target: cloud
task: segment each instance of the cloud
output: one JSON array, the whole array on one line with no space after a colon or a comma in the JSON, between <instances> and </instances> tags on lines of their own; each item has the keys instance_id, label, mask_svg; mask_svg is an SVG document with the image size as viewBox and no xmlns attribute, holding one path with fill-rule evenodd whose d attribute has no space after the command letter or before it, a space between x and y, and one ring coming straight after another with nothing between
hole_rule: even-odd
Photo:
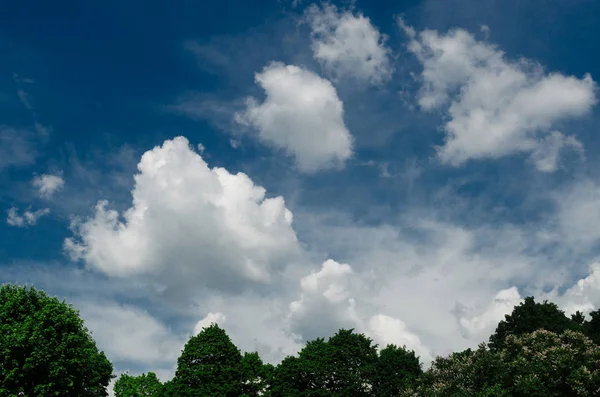
<instances>
[{"instance_id":1,"label":"cloud","mask_svg":"<svg viewBox=\"0 0 600 397\"><path fill-rule=\"evenodd\" d=\"M368 332L379 345L380 348L387 346L389 344L393 344L401 347L405 346L407 349L412 350L419 356L421 360L426 366L431 362L433 358L430 351L422 342L419 336L409 330L406 324L400 320L383 314L379 314L370 318L368 322Z\"/></svg>"},{"instance_id":2,"label":"cloud","mask_svg":"<svg viewBox=\"0 0 600 397\"><path fill-rule=\"evenodd\" d=\"M324 168L341 167L352 154L352 146L353 140L343 121L343 102L338 98L336 90L330 82L309 71L296 66L279 63L272 63L255 75L256 81L266 92L266 98L261 104L255 98L248 98L246 110L236 114L236 119L239 123L255 128L258 132L258 138L265 143L279 149L283 149L287 154L294 156L300 171L311 173Z\"/></svg>"},{"instance_id":3,"label":"cloud","mask_svg":"<svg viewBox=\"0 0 600 397\"><path fill-rule=\"evenodd\" d=\"M593 310L600 309L600 262L596 261L589 266L589 272L587 276L577 281L572 287L568 289L560 296L552 296L556 294L556 290L549 295L568 314L572 314L578 311L588 313Z\"/></svg>"},{"instance_id":4,"label":"cloud","mask_svg":"<svg viewBox=\"0 0 600 397\"><path fill-rule=\"evenodd\" d=\"M516 287L512 287L498 292L492 301L485 310L477 314L473 315L471 311L461 305L457 305L457 318L464 336L467 338L479 341L485 339L494 332L499 322L504 319L505 315L511 313L514 307L520 303L522 299Z\"/></svg>"},{"instance_id":5,"label":"cloud","mask_svg":"<svg viewBox=\"0 0 600 397\"><path fill-rule=\"evenodd\" d=\"M99 201L92 217L74 222L72 226L74 237L65 239L65 251L74 260L81 260L87 265L111 276L145 275L156 276L167 287L174 287L173 292L180 290L183 285L197 289L200 285L216 288L239 288L244 283L268 283L273 275L298 253L297 239L292 226L292 214L286 207L282 197L265 198L266 189L255 185L249 177L243 173L233 174L222 168L210 168L184 137L178 137L148 151L141 157L132 194L132 206L122 214L110 209L105 201Z\"/></svg>"},{"instance_id":6,"label":"cloud","mask_svg":"<svg viewBox=\"0 0 600 397\"><path fill-rule=\"evenodd\" d=\"M47 136L49 133L49 128L44 125L40 122L36 111L34 107L29 99L29 95L25 89L23 88L25 84L31 84L35 82L31 79L27 78L22 78L17 74L13 72L13 79L17 87L17 95L19 100L24 107L30 113L33 120L34 127L39 136Z\"/></svg>"},{"instance_id":7,"label":"cloud","mask_svg":"<svg viewBox=\"0 0 600 397\"><path fill-rule=\"evenodd\" d=\"M36 189L37 187L40 197L48 199L52 197L55 193L59 191L63 188L65 183L61 173L53 175L54 174L43 174L40 176L35 176L32 182L32 184Z\"/></svg>"},{"instance_id":8,"label":"cloud","mask_svg":"<svg viewBox=\"0 0 600 397\"><path fill-rule=\"evenodd\" d=\"M125 365L141 365L156 368L170 368L175 364L180 352L186 341L186 335L177 335L164 324L142 309L128 305L122 305L115 302L96 301L92 302L78 302L77 307L81 312L87 327L91 330L99 348L104 351L109 359L114 362L118 362L121 367Z\"/></svg>"},{"instance_id":9,"label":"cloud","mask_svg":"<svg viewBox=\"0 0 600 397\"><path fill-rule=\"evenodd\" d=\"M558 149L566 145L580 148L580 144L573 138L566 139L555 134L538 141L537 137L547 135L556 123L587 114L596 102L596 84L588 73L581 79L556 73L545 73L541 66L525 59L511 61L495 46L475 39L470 33L462 29L454 29L444 35L432 30L424 30L418 34L400 20L400 25L410 38L408 48L423 65L422 87L418 96L419 105L425 111L440 109L446 112L448 120L444 126L446 137L445 142L438 150L438 156L443 163L457 166L474 159L492 159L520 152L533 154L534 164L543 171L555 170Z\"/></svg>"},{"instance_id":10,"label":"cloud","mask_svg":"<svg viewBox=\"0 0 600 397\"><path fill-rule=\"evenodd\" d=\"M334 334L339 328L354 329L373 338L375 342L384 348L388 343L406 347L417 352L425 362L430 362L432 357L428 348L424 346L419 337L401 320L388 315L377 313L373 314L373 307L369 307L369 299L362 281L364 275L355 273L348 264L342 264L330 259L323 263L321 269L306 276L301 279L301 298L290 303L290 312L289 319L292 332L299 334L303 340L309 340Z\"/></svg>"},{"instance_id":11,"label":"cloud","mask_svg":"<svg viewBox=\"0 0 600 397\"><path fill-rule=\"evenodd\" d=\"M584 151L583 145L578 139L572 136L566 136L558 131L553 131L544 137L532 153L531 157L537 169L544 172L553 172L557 170L560 157L560 152L565 148L570 148L576 151L582 156Z\"/></svg>"},{"instance_id":12,"label":"cloud","mask_svg":"<svg viewBox=\"0 0 600 397\"><path fill-rule=\"evenodd\" d=\"M323 8L313 5L305 11L305 19L311 29L312 48L314 53L314 57L334 79L351 77L357 80L379 85L391 77L393 70L390 60L391 51L385 44L387 37L381 34L368 18L359 13L355 15L350 11L340 11L333 5L324 5Z\"/></svg>"},{"instance_id":13,"label":"cloud","mask_svg":"<svg viewBox=\"0 0 600 397\"><path fill-rule=\"evenodd\" d=\"M222 313L218 312L214 313L213 312L209 312L206 317L197 322L194 328L193 333L195 335L199 334L203 329L208 327L214 324L222 325L226 320L226 316Z\"/></svg>"},{"instance_id":14,"label":"cloud","mask_svg":"<svg viewBox=\"0 0 600 397\"><path fill-rule=\"evenodd\" d=\"M593 180L581 180L567 185L549 195L556 207L556 211L553 215L550 221L560 239L572 249L581 253L586 252L596 247L600 240L600 230L598 227L600 220L600 186Z\"/></svg>"},{"instance_id":15,"label":"cloud","mask_svg":"<svg viewBox=\"0 0 600 397\"><path fill-rule=\"evenodd\" d=\"M340 328L356 328L361 321L355 307L355 300L350 294L350 284L353 272L349 264L341 264L328 259L322 266L320 270L303 277L300 282L302 293L300 299L292 302L290 306L290 321L292 331L298 334L305 340L310 340L332 334Z\"/></svg>"},{"instance_id":16,"label":"cloud","mask_svg":"<svg viewBox=\"0 0 600 397\"><path fill-rule=\"evenodd\" d=\"M0 170L12 166L16 167L29 165L33 164L38 154L35 143L35 137L31 132L24 130L19 130L5 126L0 126Z\"/></svg>"},{"instance_id":17,"label":"cloud","mask_svg":"<svg viewBox=\"0 0 600 397\"><path fill-rule=\"evenodd\" d=\"M19 215L19 210L15 207L11 207L7 212L7 221L8 225L17 227L21 228L35 225L40 217L50 214L50 209L48 208L37 210L33 212L29 210L24 211L22 215Z\"/></svg>"}]
</instances>

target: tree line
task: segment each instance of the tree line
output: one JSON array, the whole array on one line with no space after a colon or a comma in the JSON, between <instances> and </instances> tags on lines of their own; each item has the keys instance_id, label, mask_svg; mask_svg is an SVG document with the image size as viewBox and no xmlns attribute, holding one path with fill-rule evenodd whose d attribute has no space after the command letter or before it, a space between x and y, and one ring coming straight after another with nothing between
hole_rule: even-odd
<instances>
[{"instance_id":1,"label":"tree line","mask_svg":"<svg viewBox=\"0 0 600 397\"><path fill-rule=\"evenodd\" d=\"M114 392L116 397L189 397L208 396L239 397L261 396L274 397L359 397L363 396L390 397L494 396L542 397L600 396L600 310L592 311L587 318L580 311L569 317L555 304L547 301L537 302L529 296L500 322L488 342L471 349L436 358L428 369L424 369L418 355L403 346L377 346L369 337L350 329L342 329L330 337L308 341L297 355L287 357L277 365L264 363L257 352L241 352L233 343L225 331L216 324L210 325L187 341L178 359L175 377L164 384L151 372L137 376L123 374L115 381ZM0 397L82 396L87 397L107 397L107 386L114 377L112 364L98 348L78 313L72 306L31 287L5 285L0 288Z\"/></svg>"}]
</instances>

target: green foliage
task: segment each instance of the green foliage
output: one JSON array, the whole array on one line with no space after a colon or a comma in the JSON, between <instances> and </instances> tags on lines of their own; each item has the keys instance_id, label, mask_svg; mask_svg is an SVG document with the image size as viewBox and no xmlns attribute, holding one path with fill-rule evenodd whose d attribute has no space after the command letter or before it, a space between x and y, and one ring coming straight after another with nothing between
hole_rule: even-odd
<instances>
[{"instance_id":1,"label":"green foliage","mask_svg":"<svg viewBox=\"0 0 600 397\"><path fill-rule=\"evenodd\" d=\"M36 289L11 285L3 285L0 289L0 397L16 396L20 393L28 397L56 396L65 397L98 397L107 395L106 388L112 376L112 365L103 353L98 351L97 347L78 312L69 305Z\"/></svg>"},{"instance_id":2,"label":"green foliage","mask_svg":"<svg viewBox=\"0 0 600 397\"><path fill-rule=\"evenodd\" d=\"M240 365L242 358L240 351L231 341L224 330L214 324L202 330L198 335L191 337L178 360L178 365L175 377L174 384L176 395L180 397L213 396L238 397L242 394L242 377Z\"/></svg>"},{"instance_id":3,"label":"green foliage","mask_svg":"<svg viewBox=\"0 0 600 397\"><path fill-rule=\"evenodd\" d=\"M267 390L272 380L274 368L272 365L263 363L258 353L255 352L251 353L245 353L241 360L240 366L240 370L242 382L242 396L247 397L251 397L263 395Z\"/></svg>"},{"instance_id":4,"label":"green foliage","mask_svg":"<svg viewBox=\"0 0 600 397\"><path fill-rule=\"evenodd\" d=\"M570 319L560 310L556 304L545 301L542 303L536 303L533 297L527 297L524 302L514 308L513 312L498 324L495 333L491 336L489 345L492 350L500 350L504 345L507 335L520 335L530 333L540 329L544 329L548 331L560 334L566 330L578 330L579 326L576 322Z\"/></svg>"},{"instance_id":5,"label":"green foliage","mask_svg":"<svg viewBox=\"0 0 600 397\"><path fill-rule=\"evenodd\" d=\"M122 374L114 385L114 389L115 397L162 397L164 392L162 383L152 371L147 374L143 374L137 377L126 374Z\"/></svg>"},{"instance_id":6,"label":"green foliage","mask_svg":"<svg viewBox=\"0 0 600 397\"><path fill-rule=\"evenodd\" d=\"M585 335L597 344L600 344L600 310L596 310L589 313L591 319L583 323L582 328Z\"/></svg>"},{"instance_id":7,"label":"green foliage","mask_svg":"<svg viewBox=\"0 0 600 397\"><path fill-rule=\"evenodd\" d=\"M409 388L414 385L423 372L418 358L413 351L409 351L404 348L400 348L394 345L389 345L381 350L375 366L375 370L372 379L372 395L378 397L398 396L400 392Z\"/></svg>"},{"instance_id":8,"label":"green foliage","mask_svg":"<svg viewBox=\"0 0 600 397\"><path fill-rule=\"evenodd\" d=\"M600 360L600 348L580 332L568 330L559 335L545 330L539 330L532 333L519 336L509 336L506 341L506 346L502 353L502 358L510 375L510 382L512 395L518 397L543 397L597 396L600 389L600 372L597 364Z\"/></svg>"},{"instance_id":9,"label":"green foliage","mask_svg":"<svg viewBox=\"0 0 600 397\"><path fill-rule=\"evenodd\" d=\"M309 387L309 375L305 368L304 362L296 357L291 356L285 358L275 369L271 385L271 396L276 397L302 397Z\"/></svg>"},{"instance_id":10,"label":"green foliage","mask_svg":"<svg viewBox=\"0 0 600 397\"><path fill-rule=\"evenodd\" d=\"M475 351L469 350L452 354L447 358L438 357L430 368L421 378L418 387L402 395L427 397L474 396L551 397L588 397L600 395L600 371L597 364L600 360L600 348L579 332L568 330L559 335L545 330L537 330L530 334L510 335L506 338L503 349L499 351L491 351L483 344Z\"/></svg>"},{"instance_id":11,"label":"green foliage","mask_svg":"<svg viewBox=\"0 0 600 397\"><path fill-rule=\"evenodd\" d=\"M446 357L437 357L425 373L415 352L389 344L377 354L377 346L365 335L342 329L327 340L320 338L308 342L296 357L287 357L276 367L264 363L256 352L242 354L223 330L214 324L189 340L179 358L175 377L163 385L152 372L138 376L122 374L114 386L115 397L186 397L207 396L230 397L367 397L592 397L600 394L600 310L591 312L589 322L580 311L568 318L554 303L537 303L530 296L500 322L488 345L482 344L476 349L453 353ZM0 289L0 397L40 397L44 396L89 397L105 397L107 385L112 377L112 366L103 353L99 351L79 315L71 306L32 288L4 285Z\"/></svg>"},{"instance_id":12,"label":"green foliage","mask_svg":"<svg viewBox=\"0 0 600 397\"><path fill-rule=\"evenodd\" d=\"M431 368L421 377L419 384L415 389L401 395L408 396L422 396L433 397L452 396L461 397L474 396L479 397L508 395L502 386L506 377L506 370L498 353L492 352L482 343L475 351L469 349L462 352L454 353L447 358L437 357L432 364Z\"/></svg>"},{"instance_id":13,"label":"green foliage","mask_svg":"<svg viewBox=\"0 0 600 397\"><path fill-rule=\"evenodd\" d=\"M378 357L376 347L370 339L361 334L357 334L350 330L341 330L326 342L320 338L309 342L301 351L298 358L286 358L276 370L273 389L273 396L357 396L357 397L370 395L371 384Z\"/></svg>"}]
</instances>

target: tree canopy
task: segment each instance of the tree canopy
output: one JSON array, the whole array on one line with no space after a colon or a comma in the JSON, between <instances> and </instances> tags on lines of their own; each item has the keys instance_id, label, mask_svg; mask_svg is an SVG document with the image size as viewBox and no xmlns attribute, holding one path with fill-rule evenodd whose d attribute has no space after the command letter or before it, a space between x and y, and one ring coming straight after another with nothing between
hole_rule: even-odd
<instances>
[{"instance_id":1,"label":"tree canopy","mask_svg":"<svg viewBox=\"0 0 600 397\"><path fill-rule=\"evenodd\" d=\"M153 371L136 376L125 373L120 376L114 387L115 397L194 397L198 396L275 397L367 397L560 397L591 397L600 395L600 310L585 314L578 312L568 317L555 304L545 301L539 304L530 296L499 323L488 344L482 343L476 348L452 353L445 357L437 357L425 372L415 351L393 345L381 349L368 337L351 329L342 329L327 339L319 338L307 342L297 355L288 356L275 366L264 362L256 351L241 353L223 329L214 323L188 340L178 360L175 376L163 385ZM82 396L87 397L107 396L106 388L112 376L112 366L103 353L99 351L78 313L73 307L33 288L5 285L0 290L0 397Z\"/></svg>"},{"instance_id":2,"label":"tree canopy","mask_svg":"<svg viewBox=\"0 0 600 397\"><path fill-rule=\"evenodd\" d=\"M103 352L99 351L89 331L84 327L84 323L79 314L72 306L33 288L5 284L0 287L0 397L24 395L28 397L46 397L50 396L71 397L100 397L107 396L107 387L112 377L113 367Z\"/></svg>"},{"instance_id":3,"label":"tree canopy","mask_svg":"<svg viewBox=\"0 0 600 397\"><path fill-rule=\"evenodd\" d=\"M115 397L163 397L164 387L154 372L150 372L139 376L132 376L126 373L121 375L114 386Z\"/></svg>"},{"instance_id":4,"label":"tree canopy","mask_svg":"<svg viewBox=\"0 0 600 397\"><path fill-rule=\"evenodd\" d=\"M198 335L191 337L185 346L179 358L174 383L178 395L185 397L194 397L199 395L233 397L242 395L242 380L241 364L242 356L239 349L232 343L227 333L216 324L212 325L203 329Z\"/></svg>"},{"instance_id":5,"label":"tree canopy","mask_svg":"<svg viewBox=\"0 0 600 397\"><path fill-rule=\"evenodd\" d=\"M566 330L578 330L579 326L576 320L567 317L563 311L559 309L556 304L550 302L536 303L533 297L527 297L523 302L514 308L511 314L506 315L504 320L500 321L495 332L491 335L489 345L492 350L498 350L502 348L508 335L520 335L533 332L537 330L542 329L560 334Z\"/></svg>"}]
</instances>

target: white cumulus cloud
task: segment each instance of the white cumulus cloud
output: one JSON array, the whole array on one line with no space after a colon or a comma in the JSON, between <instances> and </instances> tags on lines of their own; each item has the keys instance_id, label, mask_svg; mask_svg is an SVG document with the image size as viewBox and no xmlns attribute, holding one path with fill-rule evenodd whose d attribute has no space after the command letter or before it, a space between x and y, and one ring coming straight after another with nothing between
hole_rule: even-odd
<instances>
[{"instance_id":1,"label":"white cumulus cloud","mask_svg":"<svg viewBox=\"0 0 600 397\"><path fill-rule=\"evenodd\" d=\"M6 222L11 226L20 227L24 227L31 226L35 225L40 217L50 214L50 209L48 208L37 210L36 211L26 210L20 216L18 208L12 206L7 212L7 217Z\"/></svg>"},{"instance_id":2,"label":"white cumulus cloud","mask_svg":"<svg viewBox=\"0 0 600 397\"><path fill-rule=\"evenodd\" d=\"M510 314L515 306L520 303L522 299L516 287L512 287L498 292L492 301L483 311L477 314L470 313L464 307L461 313L457 313L459 324L463 333L467 338L479 341L484 340L493 333L499 322L504 319L506 314Z\"/></svg>"},{"instance_id":3,"label":"white cumulus cloud","mask_svg":"<svg viewBox=\"0 0 600 397\"><path fill-rule=\"evenodd\" d=\"M282 149L289 155L294 156L299 170L308 173L315 172L323 168L341 167L352 154L353 139L343 120L343 103L338 97L336 90L331 83L312 72L294 65L285 65L281 63L272 63L255 76L256 82L265 90L266 98L262 103L254 98L248 98L245 111L236 114L236 119L239 123L255 128L261 141L278 149Z\"/></svg>"},{"instance_id":4,"label":"white cumulus cloud","mask_svg":"<svg viewBox=\"0 0 600 397\"><path fill-rule=\"evenodd\" d=\"M393 71L390 59L390 50L385 46L386 36L381 34L377 28L372 25L370 19L359 13L338 10L334 5L325 5L321 7L314 5L307 9L305 17L311 29L312 47L315 59L321 63L327 72L335 78L349 77L375 84L379 84L389 79Z\"/></svg>"},{"instance_id":5,"label":"white cumulus cloud","mask_svg":"<svg viewBox=\"0 0 600 397\"><path fill-rule=\"evenodd\" d=\"M32 185L38 190L39 195L43 198L48 198L52 197L55 193L59 191L63 188L65 183L63 178L61 174L43 174L39 176L35 176L32 181Z\"/></svg>"},{"instance_id":6,"label":"white cumulus cloud","mask_svg":"<svg viewBox=\"0 0 600 397\"><path fill-rule=\"evenodd\" d=\"M418 97L419 104L423 110L441 109L447 112L448 120L444 127L446 135L445 143L437 150L441 161L456 167L472 159L497 158L519 152L532 153L537 167L543 171L555 170L559 149L564 146L580 147L579 141L554 135L540 141L538 137L549 133L556 122L586 114L596 103L596 84L588 73L582 78L554 73L546 73L540 65L525 59L511 61L496 46L477 40L468 32L462 29L456 29L443 34L428 29L419 33L400 22L410 39L408 48L423 65L422 87Z\"/></svg>"},{"instance_id":7,"label":"white cumulus cloud","mask_svg":"<svg viewBox=\"0 0 600 397\"><path fill-rule=\"evenodd\" d=\"M595 310L600 309L600 262L596 261L589 266L589 272L587 276L577 281L572 287L568 289L559 297L549 296L555 302L568 314L572 314L578 311L585 313Z\"/></svg>"},{"instance_id":8,"label":"white cumulus cloud","mask_svg":"<svg viewBox=\"0 0 600 397\"><path fill-rule=\"evenodd\" d=\"M379 345L381 349L389 344L393 344L400 347L405 347L409 350L413 350L420 357L421 361L427 366L433 359L431 352L422 342L420 338L416 333L412 332L404 322L396 318L381 314L377 314L369 319L367 326L368 332Z\"/></svg>"},{"instance_id":9,"label":"white cumulus cloud","mask_svg":"<svg viewBox=\"0 0 600 397\"><path fill-rule=\"evenodd\" d=\"M282 197L265 198L266 189L255 185L249 177L243 173L233 174L222 168L210 168L198 153L194 151L185 138L180 137L167 141L144 154L139 164L132 195L132 206L121 214L109 209L106 201L99 201L94 216L72 223L73 237L65 240L65 251L75 260L81 260L89 266L113 276L144 274L156 276L166 287L175 286L174 293L183 285L234 288L243 282L269 282L273 273L293 258L298 249L296 236L292 226L292 214L286 207Z\"/></svg>"},{"instance_id":10,"label":"white cumulus cloud","mask_svg":"<svg viewBox=\"0 0 600 397\"><path fill-rule=\"evenodd\" d=\"M355 301L351 294L351 285L353 272L349 264L341 264L333 260L326 260L320 269L302 278L300 282L302 294L299 300L293 301L290 305L290 322L292 331L300 335L303 339L308 340L332 334L340 328L356 328L361 321L355 307Z\"/></svg>"},{"instance_id":11,"label":"white cumulus cloud","mask_svg":"<svg viewBox=\"0 0 600 397\"><path fill-rule=\"evenodd\" d=\"M195 326L193 331L194 335L198 334L205 328L209 327L214 324L222 325L226 320L226 316L222 313L218 312L212 313L214 312L209 312L205 317L197 322Z\"/></svg>"},{"instance_id":12,"label":"white cumulus cloud","mask_svg":"<svg viewBox=\"0 0 600 397\"><path fill-rule=\"evenodd\" d=\"M422 342L419 336L415 333L400 319L380 313L373 314L373 310L367 307L369 298L363 287L362 275L354 272L348 264L342 264L330 259L323 263L321 269L306 276L301 279L301 298L290 303L290 312L289 319L292 332L296 333L304 340L310 340L319 337L331 336L341 328L351 328L364 333L383 348L388 344L395 344L399 346L404 346L420 355L424 362L430 362L432 357L430 351Z\"/></svg>"}]
</instances>

